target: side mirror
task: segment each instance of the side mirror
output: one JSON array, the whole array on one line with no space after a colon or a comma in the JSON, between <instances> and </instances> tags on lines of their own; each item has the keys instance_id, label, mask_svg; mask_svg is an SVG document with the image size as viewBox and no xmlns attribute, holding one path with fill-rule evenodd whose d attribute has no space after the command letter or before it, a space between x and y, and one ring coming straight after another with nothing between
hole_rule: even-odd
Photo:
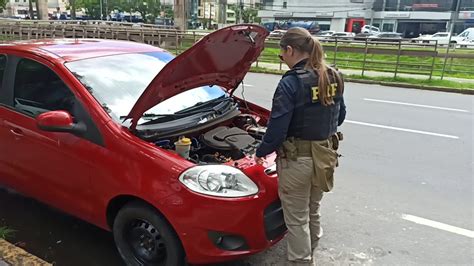
<instances>
[{"instance_id":1,"label":"side mirror","mask_svg":"<svg viewBox=\"0 0 474 266\"><path fill-rule=\"evenodd\" d=\"M81 134L86 132L86 125L80 122L74 124L72 116L68 112L64 111L50 111L41 114L36 117L36 121L38 128L45 131L56 132L66 132L76 134Z\"/></svg>"}]
</instances>

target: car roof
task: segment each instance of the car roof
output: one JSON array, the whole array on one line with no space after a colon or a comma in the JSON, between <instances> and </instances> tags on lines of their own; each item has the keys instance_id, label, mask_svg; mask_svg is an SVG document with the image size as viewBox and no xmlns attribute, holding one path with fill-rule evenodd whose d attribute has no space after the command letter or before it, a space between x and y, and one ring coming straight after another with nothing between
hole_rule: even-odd
<instances>
[{"instance_id":1,"label":"car roof","mask_svg":"<svg viewBox=\"0 0 474 266\"><path fill-rule=\"evenodd\" d=\"M73 61L97 57L129 53L150 52L165 52L161 49L150 45L126 41L94 39L47 39L45 40L35 40L8 42L4 44L0 44L0 50L13 50L26 52L35 54L55 60Z\"/></svg>"}]
</instances>

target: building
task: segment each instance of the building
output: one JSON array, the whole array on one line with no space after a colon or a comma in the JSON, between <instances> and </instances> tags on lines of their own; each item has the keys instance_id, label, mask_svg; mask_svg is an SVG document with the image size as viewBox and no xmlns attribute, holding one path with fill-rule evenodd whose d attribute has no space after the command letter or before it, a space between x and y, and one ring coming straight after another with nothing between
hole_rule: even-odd
<instances>
[{"instance_id":1,"label":"building","mask_svg":"<svg viewBox=\"0 0 474 266\"><path fill-rule=\"evenodd\" d=\"M259 0L227 0L227 4L232 5L237 5L242 4L244 8L250 7L253 8L259 5L261 1Z\"/></svg>"},{"instance_id":2,"label":"building","mask_svg":"<svg viewBox=\"0 0 474 266\"><path fill-rule=\"evenodd\" d=\"M376 0L373 9L374 10L372 22L373 26L379 27L384 31L392 31L401 33L405 37L416 37L422 34L432 34L438 32L449 31L451 15L455 10L456 0ZM460 0L460 12L458 15L458 20L455 25L454 32L459 33L468 27L474 27L474 0Z\"/></svg>"},{"instance_id":3,"label":"building","mask_svg":"<svg viewBox=\"0 0 474 266\"><path fill-rule=\"evenodd\" d=\"M420 34L431 34L442 31L449 31L449 23L452 13L455 9L456 0L330 0L301 0L297 1L279 0L263 0L261 9L258 15L262 18L262 23L269 22L302 21L316 21L319 25L320 30L349 31L357 32L363 24L371 24L387 32L399 32L405 37L416 37ZM460 10L454 30L456 34L469 27L474 27L474 0L460 0Z\"/></svg>"},{"instance_id":4,"label":"building","mask_svg":"<svg viewBox=\"0 0 474 266\"><path fill-rule=\"evenodd\" d=\"M9 0L6 5L6 7L4 11L1 15L9 17L25 18L25 17L29 16L29 0ZM69 3L68 0L47 0L48 8L48 13L51 14L66 12L66 7ZM33 1L33 10L37 11L36 10L36 6Z\"/></svg>"},{"instance_id":5,"label":"building","mask_svg":"<svg viewBox=\"0 0 474 266\"><path fill-rule=\"evenodd\" d=\"M374 0L320 0L316 1L312 0L301 0L297 1L279 0L262 0L261 7L258 16L262 19L262 23L281 21L316 21L319 25L320 30L324 30L345 31L349 23L356 19L363 20L370 18L372 6ZM359 30L362 25L358 24L355 31Z\"/></svg>"}]
</instances>

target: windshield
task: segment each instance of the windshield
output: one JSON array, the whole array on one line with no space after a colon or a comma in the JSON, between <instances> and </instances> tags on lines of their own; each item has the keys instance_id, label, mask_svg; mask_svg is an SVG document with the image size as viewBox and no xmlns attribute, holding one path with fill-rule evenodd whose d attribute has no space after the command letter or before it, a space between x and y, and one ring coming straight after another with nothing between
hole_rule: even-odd
<instances>
[{"instance_id":1,"label":"windshield","mask_svg":"<svg viewBox=\"0 0 474 266\"><path fill-rule=\"evenodd\" d=\"M120 118L126 116L130 111L135 103L146 88L166 64L175 57L167 52L150 52L148 53L136 53L108 56L101 57L82 60L66 63L66 67L75 75L111 116L115 121L122 122ZM203 86L186 91L172 97L160 103L145 113L148 114L171 114L192 106L199 102L204 102L212 100L227 94L219 86ZM143 120L138 123L144 122Z\"/></svg>"}]
</instances>

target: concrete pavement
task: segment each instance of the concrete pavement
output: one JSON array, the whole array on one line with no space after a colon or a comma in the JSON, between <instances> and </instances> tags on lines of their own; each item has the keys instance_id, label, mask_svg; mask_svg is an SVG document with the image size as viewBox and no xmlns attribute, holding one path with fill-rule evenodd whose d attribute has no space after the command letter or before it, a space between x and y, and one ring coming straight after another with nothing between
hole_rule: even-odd
<instances>
[{"instance_id":1,"label":"concrete pavement","mask_svg":"<svg viewBox=\"0 0 474 266\"><path fill-rule=\"evenodd\" d=\"M347 120L342 128L346 138L341 144L341 165L336 171L335 190L325 195L322 204L322 224L325 234L315 255L318 265L472 265L474 258L472 243L474 239L472 177L473 157L473 116L474 96L419 90L403 90L392 87L364 84L346 83L345 98L348 110ZM87 265L95 266L120 265L120 258L115 248L111 234L66 215L62 214L34 201L0 190L0 212L5 224L15 225L15 241L25 242L27 250L56 265L80 266ZM245 79L245 98L267 108L271 107L272 95L281 76L249 73ZM284 240L271 249L243 260L227 263L219 266L264 265L281 265L285 262L286 244ZM242 87L234 93L241 98Z\"/></svg>"},{"instance_id":2,"label":"concrete pavement","mask_svg":"<svg viewBox=\"0 0 474 266\"><path fill-rule=\"evenodd\" d=\"M341 128L346 138L341 144L341 165L336 171L335 188L333 192L325 195L322 204L322 225L326 233L315 259L323 265L338 264L412 265L417 264L471 265L474 258L472 243L474 237L472 177L474 112L474 96L419 90L402 90L398 88L366 84L346 83L345 96L348 113L346 122ZM249 73L244 81L245 98L263 106L269 107L280 76ZM279 263L284 252L284 243L264 255L259 255L249 258L246 262L258 266L260 262ZM241 98L241 88L235 94Z\"/></svg>"},{"instance_id":3,"label":"concrete pavement","mask_svg":"<svg viewBox=\"0 0 474 266\"><path fill-rule=\"evenodd\" d=\"M0 266L10 266L8 265L15 266L25 265L36 266L49 266L52 265L18 247L0 238Z\"/></svg>"}]
</instances>

